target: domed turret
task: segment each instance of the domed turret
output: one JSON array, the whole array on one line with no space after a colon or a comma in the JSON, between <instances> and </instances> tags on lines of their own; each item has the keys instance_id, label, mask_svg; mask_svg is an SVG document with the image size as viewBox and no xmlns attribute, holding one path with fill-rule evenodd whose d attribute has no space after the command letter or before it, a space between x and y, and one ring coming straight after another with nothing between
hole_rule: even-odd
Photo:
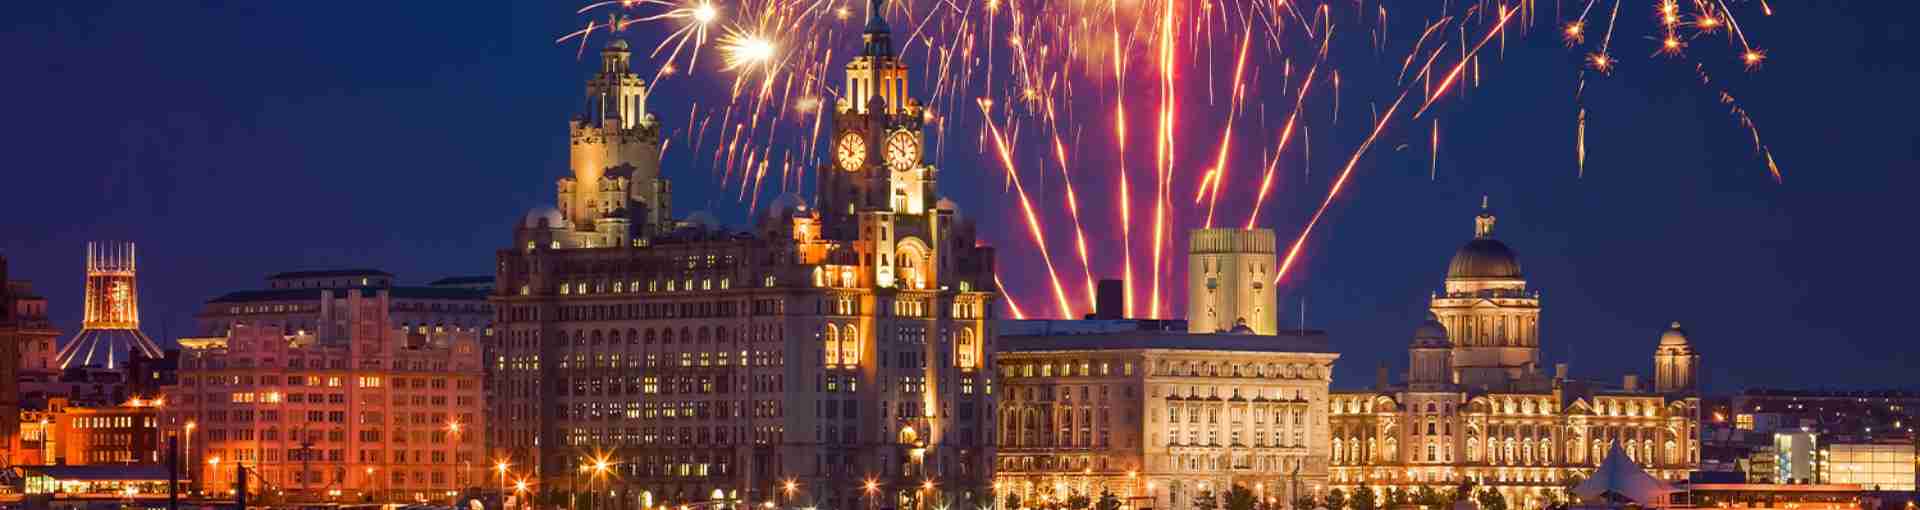
<instances>
[{"instance_id":1,"label":"domed turret","mask_svg":"<svg viewBox=\"0 0 1920 510\"><path fill-rule=\"evenodd\" d=\"M1409 350L1409 388L1418 391L1434 391L1444 389L1453 381L1452 372L1453 368L1452 345L1446 328L1435 314L1429 313L1425 321L1416 328L1413 341Z\"/></svg>"},{"instance_id":2,"label":"domed turret","mask_svg":"<svg viewBox=\"0 0 1920 510\"><path fill-rule=\"evenodd\" d=\"M804 198L796 193L789 192L776 197L767 208L766 215L771 218L783 218L806 212L808 207Z\"/></svg>"},{"instance_id":3,"label":"domed turret","mask_svg":"<svg viewBox=\"0 0 1920 510\"><path fill-rule=\"evenodd\" d=\"M531 210L524 216L522 226L528 229L562 229L568 227L568 223L564 216L558 209L551 207L539 207Z\"/></svg>"},{"instance_id":4,"label":"domed turret","mask_svg":"<svg viewBox=\"0 0 1920 510\"><path fill-rule=\"evenodd\" d=\"M1423 323L1416 329L1412 346L1418 348L1429 348L1450 349L1452 345L1445 327L1439 320L1437 316L1430 312Z\"/></svg>"},{"instance_id":5,"label":"domed turret","mask_svg":"<svg viewBox=\"0 0 1920 510\"><path fill-rule=\"evenodd\" d=\"M1665 331L1661 336L1660 341L1660 346L1685 346L1689 344L1686 332L1678 321L1671 323L1670 328Z\"/></svg>"}]
</instances>

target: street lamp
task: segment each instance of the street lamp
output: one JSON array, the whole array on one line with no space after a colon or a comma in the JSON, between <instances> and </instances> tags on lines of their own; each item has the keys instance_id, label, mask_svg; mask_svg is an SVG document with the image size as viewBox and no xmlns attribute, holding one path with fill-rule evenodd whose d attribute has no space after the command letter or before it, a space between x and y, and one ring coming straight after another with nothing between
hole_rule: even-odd
<instances>
[{"instance_id":1,"label":"street lamp","mask_svg":"<svg viewBox=\"0 0 1920 510\"><path fill-rule=\"evenodd\" d=\"M877 481L869 477L864 484L864 489L868 502L868 506L870 510L875 507L877 502L876 498L878 489L878 485Z\"/></svg>"},{"instance_id":2,"label":"street lamp","mask_svg":"<svg viewBox=\"0 0 1920 510\"><path fill-rule=\"evenodd\" d=\"M364 469L365 479L369 490L375 494L374 498L379 500L382 496L378 490L378 481L373 477L377 467L368 466Z\"/></svg>"},{"instance_id":3,"label":"street lamp","mask_svg":"<svg viewBox=\"0 0 1920 510\"><path fill-rule=\"evenodd\" d=\"M209 458L208 462L211 467L210 471L212 471L209 478L219 479L221 474L218 467L222 458L216 455Z\"/></svg>"},{"instance_id":4,"label":"street lamp","mask_svg":"<svg viewBox=\"0 0 1920 510\"><path fill-rule=\"evenodd\" d=\"M792 504L794 500L794 494L797 489L797 482L791 478L782 483L782 490L786 499L787 504Z\"/></svg>"},{"instance_id":5,"label":"street lamp","mask_svg":"<svg viewBox=\"0 0 1920 510\"><path fill-rule=\"evenodd\" d=\"M502 459L496 462L495 469L498 474L500 482L500 495L503 505L506 497L507 487L506 475L510 465L506 459Z\"/></svg>"}]
</instances>

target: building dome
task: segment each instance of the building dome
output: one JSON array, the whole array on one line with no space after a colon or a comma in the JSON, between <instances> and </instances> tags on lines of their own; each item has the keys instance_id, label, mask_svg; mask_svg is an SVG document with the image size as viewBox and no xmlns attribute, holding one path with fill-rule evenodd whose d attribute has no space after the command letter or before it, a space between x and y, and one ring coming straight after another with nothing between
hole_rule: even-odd
<instances>
[{"instance_id":1,"label":"building dome","mask_svg":"<svg viewBox=\"0 0 1920 510\"><path fill-rule=\"evenodd\" d=\"M1522 277L1521 267L1513 250L1500 241L1489 238L1479 238L1471 241L1456 251L1449 265L1447 278L1490 278L1509 279Z\"/></svg>"},{"instance_id":2,"label":"building dome","mask_svg":"<svg viewBox=\"0 0 1920 510\"><path fill-rule=\"evenodd\" d=\"M1681 326L1679 322L1676 321L1671 324L1670 328L1661 335L1660 342L1660 346L1684 346L1689 344L1686 332Z\"/></svg>"},{"instance_id":3,"label":"building dome","mask_svg":"<svg viewBox=\"0 0 1920 510\"><path fill-rule=\"evenodd\" d=\"M703 210L691 213L683 222L684 226L706 230L711 230L718 229L721 225L720 220L709 212Z\"/></svg>"},{"instance_id":4,"label":"building dome","mask_svg":"<svg viewBox=\"0 0 1920 510\"><path fill-rule=\"evenodd\" d=\"M539 207L529 211L523 218L523 228L532 229L543 228L558 229L567 227L567 221L560 211L551 207Z\"/></svg>"},{"instance_id":5,"label":"building dome","mask_svg":"<svg viewBox=\"0 0 1920 510\"><path fill-rule=\"evenodd\" d=\"M770 204L766 212L767 216L775 218L790 217L795 214L805 212L807 208L806 200L796 193L788 192L777 197Z\"/></svg>"},{"instance_id":6,"label":"building dome","mask_svg":"<svg viewBox=\"0 0 1920 510\"><path fill-rule=\"evenodd\" d=\"M629 44L623 39L616 37L609 42L607 46L608 49L626 50L629 48Z\"/></svg>"},{"instance_id":7,"label":"building dome","mask_svg":"<svg viewBox=\"0 0 1920 510\"><path fill-rule=\"evenodd\" d=\"M1451 348L1452 346L1446 328L1433 313L1429 313L1425 321L1416 328L1413 345L1416 347Z\"/></svg>"},{"instance_id":8,"label":"building dome","mask_svg":"<svg viewBox=\"0 0 1920 510\"><path fill-rule=\"evenodd\" d=\"M1522 277L1521 267L1513 250L1493 237L1493 229L1496 219L1483 196L1482 211L1475 218L1475 238L1457 250L1450 263L1448 278L1516 279Z\"/></svg>"}]
</instances>

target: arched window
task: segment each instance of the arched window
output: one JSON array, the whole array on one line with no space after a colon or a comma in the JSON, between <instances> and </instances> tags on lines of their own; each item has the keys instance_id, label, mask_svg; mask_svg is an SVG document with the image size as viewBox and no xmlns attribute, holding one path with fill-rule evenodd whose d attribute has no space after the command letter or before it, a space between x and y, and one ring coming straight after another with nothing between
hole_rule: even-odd
<instances>
[{"instance_id":1,"label":"arched window","mask_svg":"<svg viewBox=\"0 0 1920 510\"><path fill-rule=\"evenodd\" d=\"M857 365L862 358L861 351L861 338L856 327L851 325L847 325L844 330L840 341L841 359L842 363L848 366L852 366Z\"/></svg>"},{"instance_id":2,"label":"arched window","mask_svg":"<svg viewBox=\"0 0 1920 510\"><path fill-rule=\"evenodd\" d=\"M670 328L663 328L661 339L662 344L674 344L674 331Z\"/></svg>"},{"instance_id":3,"label":"arched window","mask_svg":"<svg viewBox=\"0 0 1920 510\"><path fill-rule=\"evenodd\" d=\"M956 345L958 352L957 358L959 366L963 368L975 368L975 357L974 334L972 328L966 327L959 330Z\"/></svg>"},{"instance_id":4,"label":"arched window","mask_svg":"<svg viewBox=\"0 0 1920 510\"><path fill-rule=\"evenodd\" d=\"M827 324L824 332L823 349L823 363L828 366L835 366L839 364L840 351L839 346L839 330L834 324Z\"/></svg>"}]
</instances>

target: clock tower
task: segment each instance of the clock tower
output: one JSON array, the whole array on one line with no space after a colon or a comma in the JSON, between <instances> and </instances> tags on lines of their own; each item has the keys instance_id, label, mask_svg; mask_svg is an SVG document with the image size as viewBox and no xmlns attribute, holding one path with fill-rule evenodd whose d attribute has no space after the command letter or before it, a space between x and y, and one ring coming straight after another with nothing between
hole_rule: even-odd
<instances>
[{"instance_id":1,"label":"clock tower","mask_svg":"<svg viewBox=\"0 0 1920 510\"><path fill-rule=\"evenodd\" d=\"M872 213L919 215L934 209L935 170L923 160L925 107L907 95L909 75L907 66L893 53L889 28L883 16L884 0L871 0L870 13L863 35L863 49L846 67L845 86L832 114L833 136L830 149L830 165L817 174L817 193L827 238L849 241L861 237L860 224Z\"/></svg>"}]
</instances>

